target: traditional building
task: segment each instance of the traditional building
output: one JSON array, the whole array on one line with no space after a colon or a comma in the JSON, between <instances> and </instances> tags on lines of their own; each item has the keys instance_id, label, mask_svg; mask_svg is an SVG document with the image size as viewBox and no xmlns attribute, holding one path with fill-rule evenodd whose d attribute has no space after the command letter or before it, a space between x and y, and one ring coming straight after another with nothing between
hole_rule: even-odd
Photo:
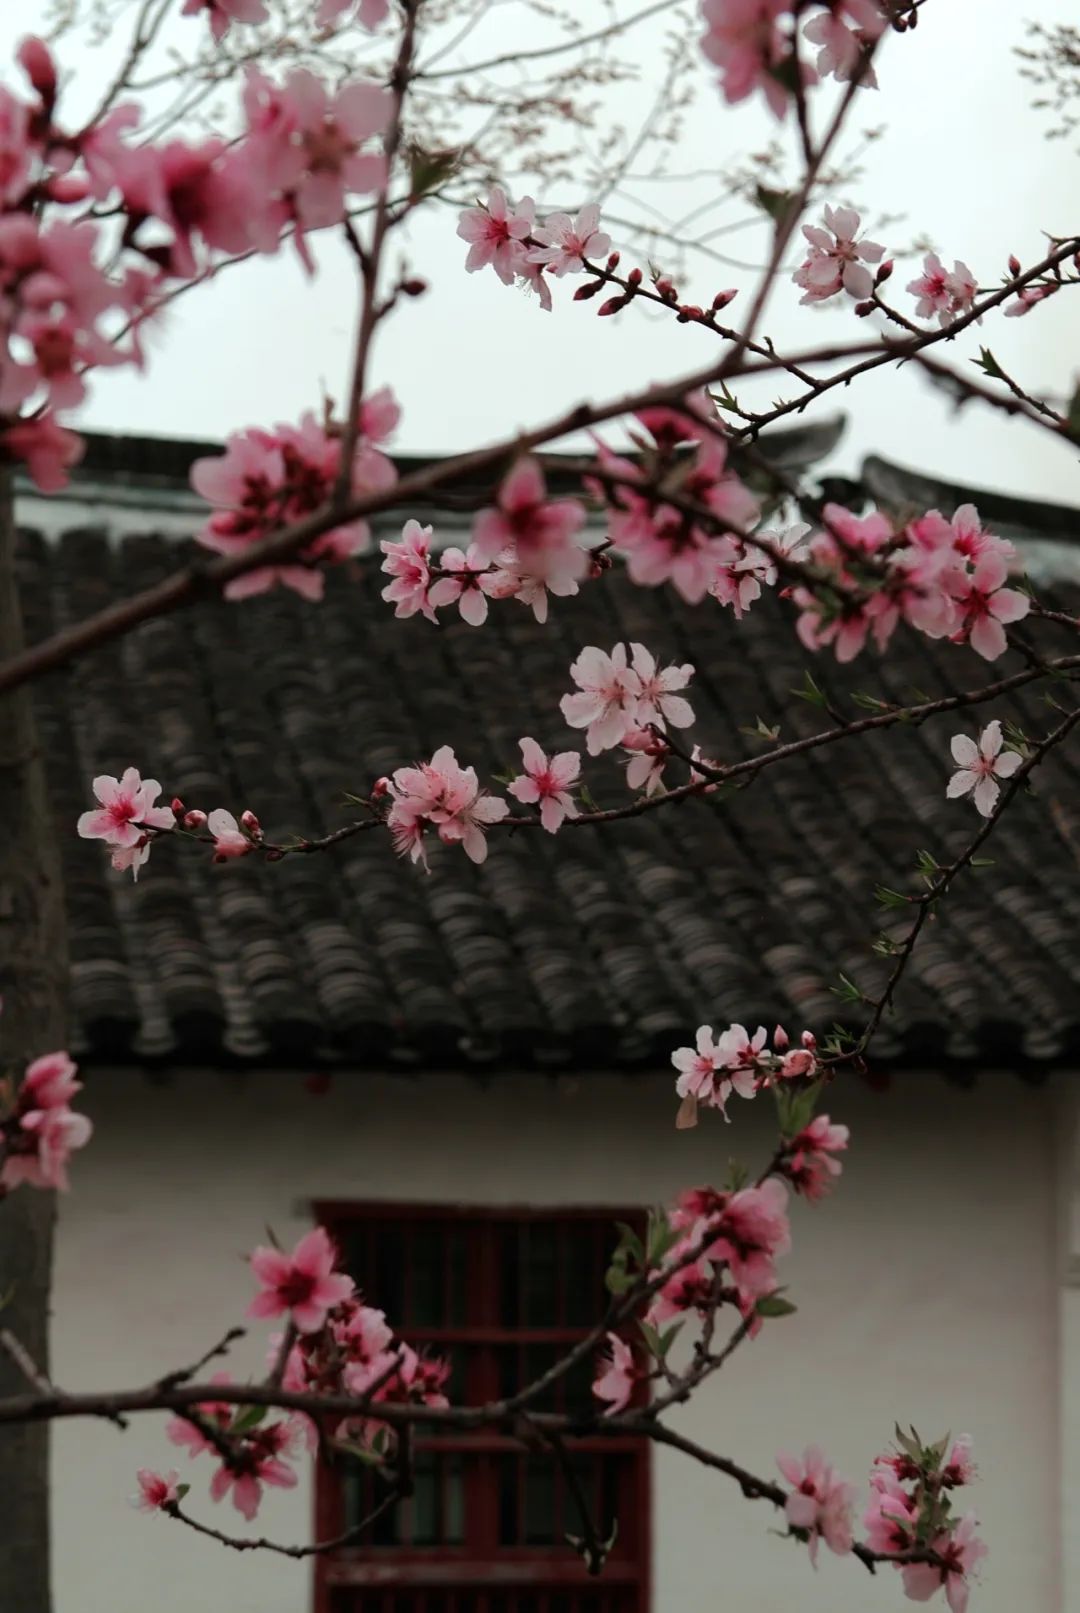
<instances>
[{"instance_id":1,"label":"traditional building","mask_svg":"<svg viewBox=\"0 0 1080 1613\"><path fill-rule=\"evenodd\" d=\"M195 848L160 845L136 887L73 833L92 775L134 763L192 806L253 808L276 839L332 831L377 777L449 743L486 778L515 768L522 734L553 750L577 742L558 716L569 663L582 645L642 641L663 661L693 662L694 737L711 757L751 754L758 720L792 738L831 720L793 695L811 671L835 710L858 716L861 692L900 702L988 680L969 652L909 636L845 669L805 656L775 598L746 618L631 586L618 568L554 610L546 629L511 601L481 629L392 618L375 560L333 572L321 607L280 592L237 606L216 600L152 622L38 686L70 900L73 1036L96 1129L60 1211L53 1372L65 1387L133 1386L193 1359L243 1313L252 1289L242 1257L269 1225L286 1244L317 1218L332 1226L365 1293L415 1340L450 1352L458 1391L482 1397L538 1369L597 1318L612 1221L768 1152L771 1116L764 1100L677 1134L671 1053L702 1021L824 1030L853 1013L833 991L842 975L874 988L873 938L906 922L874 901L877 883L914 890L918 851L955 856L974 827L969 804L945 802L949 737L974 725L961 716L821 749L732 791L598 830L494 837L484 866L436 845L428 875L396 859L382 837L361 835L325 855L217 866ZM981 1479L971 1495L992 1550L973 1607L983 1613L1055 1613L1080 1601L1080 1553L1070 1523L1080 1496L1080 1179L1073 1141L1080 1016L1080 797L1076 759L1061 751L993 833L991 868L965 874L920 943L875 1048L870 1078L838 1081L826 1107L853 1128L852 1147L833 1198L796 1211L784 1274L799 1314L771 1324L674 1422L757 1472L772 1473L775 1451L820 1441L847 1476L861 1482L896 1421L974 1435ZM124 1435L106 1423L56 1426L56 1613L192 1613L692 1613L707 1606L891 1613L905 1604L898 1580L825 1555L816 1577L767 1509L675 1453L594 1440L580 1455L582 1482L620 1535L604 1578L589 1582L561 1536L577 1526L559 1476L502 1437L447 1439L420 1446L416 1495L361 1548L304 1562L233 1552L125 1508L137 1466L182 1467L194 1508L227 1528L240 1519L205 1499L209 1469L167 1445L162 1419L138 1418ZM201 445L97 438L67 500L22 499L28 628L37 637L176 567L201 513L185 475ZM1070 591L1079 513L943 486L875 460L832 494L945 512L971 497L994 529L1016 540L1040 585ZM364 1482L322 1468L265 1502L258 1529L286 1541L334 1533L364 1505ZM796 469L832 445L831 430L779 438L770 450ZM256 1326L229 1363L239 1376L262 1369L266 1331ZM627 798L610 755L586 773L603 803ZM1046 712L1035 694L992 707L1037 729ZM451 508L419 513L447 534L466 519Z\"/></svg>"}]
</instances>

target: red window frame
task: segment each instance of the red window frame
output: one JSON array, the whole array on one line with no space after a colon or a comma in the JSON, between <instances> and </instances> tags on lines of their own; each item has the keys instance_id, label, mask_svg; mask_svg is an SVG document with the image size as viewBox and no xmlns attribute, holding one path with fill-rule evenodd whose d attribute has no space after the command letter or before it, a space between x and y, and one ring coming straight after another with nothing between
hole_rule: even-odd
<instances>
[{"instance_id":1,"label":"red window frame","mask_svg":"<svg viewBox=\"0 0 1080 1613\"><path fill-rule=\"evenodd\" d=\"M499 1544L500 1464L522 1452L519 1441L489 1431L416 1440L416 1452L461 1452L465 1470L462 1482L463 1544L362 1546L314 1557L314 1613L649 1613L651 1582L651 1442L596 1436L571 1442L583 1457L613 1456L620 1536L599 1579L588 1577L583 1561L571 1548ZM499 1316L499 1238L511 1235L509 1229L540 1225L554 1229L557 1250L566 1251L571 1235L559 1230L591 1223L590 1240L597 1244L600 1271L616 1241L614 1222L622 1220L644 1231L644 1213L640 1208L508 1206L504 1207L359 1201L317 1201L313 1212L345 1251L366 1226L373 1241L380 1229L404 1242L421 1225L465 1228L464 1325L427 1327L404 1323L401 1335L417 1349L459 1345L469 1347L469 1397L475 1401L499 1397L499 1348L530 1346L569 1348L589 1331L588 1325L530 1326L509 1326ZM331 1538L345 1528L345 1498L340 1474L322 1459L316 1463L315 1538ZM563 1496L559 1503L562 1526L580 1534L580 1521ZM556 1260L559 1314L567 1314L565 1272ZM363 1285L368 1303L385 1303L371 1282Z\"/></svg>"}]
</instances>

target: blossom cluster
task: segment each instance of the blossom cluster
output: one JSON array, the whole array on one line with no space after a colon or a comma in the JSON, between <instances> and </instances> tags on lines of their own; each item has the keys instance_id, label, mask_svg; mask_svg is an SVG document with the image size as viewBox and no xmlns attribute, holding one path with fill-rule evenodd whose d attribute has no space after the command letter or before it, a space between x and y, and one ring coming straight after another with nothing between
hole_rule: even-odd
<instances>
[{"instance_id":1,"label":"blossom cluster","mask_svg":"<svg viewBox=\"0 0 1080 1613\"><path fill-rule=\"evenodd\" d=\"M656 407L636 413L639 428L630 434L640 453L635 461L616 454L598 441L597 475L589 480L590 489L608 506L608 538L614 552L624 557L632 581L649 587L669 581L689 604L699 603L709 592L740 615L776 576L766 551L745 543L745 529L756 524L761 511L757 500L728 465L729 446L718 420L716 408L705 392L690 395L681 408ZM740 531L723 532L726 522ZM706 521L694 511L705 511Z\"/></svg>"},{"instance_id":2,"label":"blossom cluster","mask_svg":"<svg viewBox=\"0 0 1080 1613\"><path fill-rule=\"evenodd\" d=\"M808 542L812 561L839 586L830 601L828 586L796 587L792 596L800 611L796 631L807 649L832 646L839 662L851 661L871 636L882 651L901 620L931 638L967 644L986 660L995 660L1007 650L1006 626L1027 616L1031 601L1025 593L1006 586L1010 565L1017 559L1013 544L982 527L977 510L970 504L960 506L948 520L935 509L913 520L897 533L888 517L878 510L861 517L836 504L826 504L823 511L825 527Z\"/></svg>"},{"instance_id":3,"label":"blossom cluster","mask_svg":"<svg viewBox=\"0 0 1080 1613\"><path fill-rule=\"evenodd\" d=\"M938 1561L898 1564L906 1596L915 1601L927 1601L942 1588L951 1613L967 1613L971 1575L989 1550L977 1534L978 1522L972 1511L958 1517L953 1511L952 1494L975 1478L970 1437L963 1435L925 1447L913 1430L908 1436L897 1430L898 1449L876 1457L871 1477L871 1497L863 1518L869 1547L885 1554L905 1553L921 1546L936 1554Z\"/></svg>"},{"instance_id":4,"label":"blossom cluster","mask_svg":"<svg viewBox=\"0 0 1080 1613\"><path fill-rule=\"evenodd\" d=\"M396 851L428 866L423 837L425 826L432 826L443 843L460 843L472 862L481 863L487 858L486 828L509 815L508 802L481 789L474 768L459 766L452 746L441 746L427 763L396 770L386 786L392 802L387 820Z\"/></svg>"},{"instance_id":5,"label":"blossom cluster","mask_svg":"<svg viewBox=\"0 0 1080 1613\"><path fill-rule=\"evenodd\" d=\"M250 1257L250 1267L260 1287L248 1310L256 1318L286 1317L291 1332L271 1339L271 1367L279 1366L280 1384L288 1391L369 1397L371 1406L407 1403L438 1407L448 1404L443 1389L450 1368L446 1361L423 1357L395 1338L383 1312L362 1304L349 1275L337 1269L337 1253L325 1229L318 1227L301 1238L290 1254L274 1246L259 1246ZM292 1460L303 1445L315 1449L321 1433L339 1445L382 1454L392 1436L387 1424L375 1414L347 1419L324 1429L304 1413L268 1420L265 1409L209 1400L193 1408L194 1416L177 1415L167 1424L167 1438L193 1457L212 1452L220 1461L209 1486L212 1500L219 1501L231 1494L233 1505L248 1522L256 1516L265 1486L293 1488L298 1479ZM138 1475L142 1510L169 1510L184 1494L175 1472L164 1475L143 1468ZM219 1373L210 1381L219 1384L231 1383L228 1373Z\"/></svg>"},{"instance_id":6,"label":"blossom cluster","mask_svg":"<svg viewBox=\"0 0 1080 1613\"><path fill-rule=\"evenodd\" d=\"M228 437L225 454L195 460L191 470L192 488L217 509L196 536L198 543L222 555L234 555L324 507L330 500L340 475L343 444L341 429L306 412L297 427L281 424L270 430L251 428ZM250 568L226 583L224 597L241 600L281 584L312 602L322 598L324 587L323 565L343 561L367 548L371 537L366 522L354 519L325 531L285 563ZM391 488L396 480L395 466L379 447L394 432L401 412L391 391L385 387L361 403L347 489L352 496Z\"/></svg>"},{"instance_id":7,"label":"blossom cluster","mask_svg":"<svg viewBox=\"0 0 1080 1613\"><path fill-rule=\"evenodd\" d=\"M530 607L538 623L547 621L549 594L561 597L574 595L590 566L589 556L581 544L586 511L580 502L571 498L549 499L542 470L533 458L520 458L500 485L495 504L479 511L473 523L472 540L465 550L449 545L436 558L432 548L433 530L411 519L405 523L400 540L382 540L383 569L392 579L381 595L402 619L419 613L435 623L437 609L456 605L462 620L477 627L487 620L489 601L513 598Z\"/></svg>"},{"instance_id":8,"label":"blossom cluster","mask_svg":"<svg viewBox=\"0 0 1080 1613\"><path fill-rule=\"evenodd\" d=\"M600 229L600 205L587 203L574 216L558 211L537 224L535 200L527 195L515 204L498 185L491 187L486 200L461 212L456 233L470 245L464 267L471 273L490 266L505 285L520 284L537 293L541 308L551 311L552 299L548 276L561 277L582 272L586 265L607 257L611 248L610 236Z\"/></svg>"},{"instance_id":9,"label":"blossom cluster","mask_svg":"<svg viewBox=\"0 0 1080 1613\"><path fill-rule=\"evenodd\" d=\"M230 811L221 807L208 813L198 809L189 809L176 797L167 807L155 805L162 788L156 779L142 779L138 768L128 767L119 780L112 775L100 775L92 780L92 790L100 806L80 815L76 829L81 838L102 840L111 850L111 864L118 871L130 870L137 881L140 868L147 862L153 842L160 834L179 830L195 832L205 830L214 847L213 860L220 863L246 855L263 842L262 828L253 812L243 811L239 823Z\"/></svg>"},{"instance_id":10,"label":"blossom cluster","mask_svg":"<svg viewBox=\"0 0 1080 1613\"><path fill-rule=\"evenodd\" d=\"M861 86L877 87L873 68L865 63L867 49L877 41L887 25L885 10L878 0L822 0L822 9L813 11L802 27L801 36L816 53L813 65L801 55L794 25L796 16L805 16L809 8L792 0L701 0L701 15L706 28L700 43L706 58L720 70L720 88L728 103L739 103L759 90L773 114L782 120L794 96L794 85L799 79L805 89L827 76L848 83L862 65Z\"/></svg>"},{"instance_id":11,"label":"blossom cluster","mask_svg":"<svg viewBox=\"0 0 1080 1613\"><path fill-rule=\"evenodd\" d=\"M378 191L386 182L385 157L369 146L383 133L390 114L391 94L375 82L356 81L331 91L310 71L295 68L279 87L253 68L247 73L244 94L245 129L237 140L139 140L140 109L121 102L92 125L72 130L58 120L59 78L56 64L43 41L28 37L17 52L32 93L24 97L0 86L0 315L0 451L23 463L46 493L60 489L82 449L78 438L59 423L58 412L77 406L86 394L86 373L99 365L143 364L142 329L178 283L195 280L212 264L215 254L273 253L289 233L307 269L313 269L306 233L342 222L348 196ZM210 0L211 19L250 10L243 0Z\"/></svg>"},{"instance_id":12,"label":"blossom cluster","mask_svg":"<svg viewBox=\"0 0 1080 1613\"><path fill-rule=\"evenodd\" d=\"M70 1109L71 1101L83 1086L76 1078L77 1068L66 1052L59 1051L39 1056L27 1068L17 1090L7 1080L0 1084L0 1197L22 1184L65 1191L68 1187L67 1167L72 1152L86 1145L93 1131L90 1119Z\"/></svg>"},{"instance_id":13,"label":"blossom cluster","mask_svg":"<svg viewBox=\"0 0 1080 1613\"><path fill-rule=\"evenodd\" d=\"M698 1105L718 1109L727 1120L726 1104L732 1093L749 1100L765 1088L796 1079L813 1079L819 1071L815 1037L808 1031L803 1033L800 1046L792 1049L786 1030L778 1025L773 1032L771 1050L766 1029L760 1025L752 1036L740 1024L733 1024L717 1036L710 1025L699 1026L694 1047L676 1049L671 1060L678 1073L675 1092L683 1101L678 1123L682 1129L695 1125Z\"/></svg>"},{"instance_id":14,"label":"blossom cluster","mask_svg":"<svg viewBox=\"0 0 1080 1613\"><path fill-rule=\"evenodd\" d=\"M214 42L221 43L233 23L256 25L269 21L270 13L265 0L186 0L180 12L182 16L206 16ZM317 28L327 28L353 19L369 32L374 32L389 13L389 0L320 0L313 19Z\"/></svg>"}]
</instances>

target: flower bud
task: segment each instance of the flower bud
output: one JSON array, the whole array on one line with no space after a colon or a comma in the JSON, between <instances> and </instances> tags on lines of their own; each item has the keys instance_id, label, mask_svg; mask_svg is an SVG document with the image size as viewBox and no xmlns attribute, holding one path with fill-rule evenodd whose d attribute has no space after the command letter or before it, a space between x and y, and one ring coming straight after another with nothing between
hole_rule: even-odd
<instances>
[{"instance_id":1,"label":"flower bud","mask_svg":"<svg viewBox=\"0 0 1080 1613\"><path fill-rule=\"evenodd\" d=\"M624 295L608 299L597 311L598 317L602 317L614 314L624 308L630 299Z\"/></svg>"},{"instance_id":2,"label":"flower bud","mask_svg":"<svg viewBox=\"0 0 1080 1613\"><path fill-rule=\"evenodd\" d=\"M785 1029L778 1024L774 1029L773 1038L773 1043L774 1047L777 1051L782 1052L789 1046L789 1038Z\"/></svg>"},{"instance_id":3,"label":"flower bud","mask_svg":"<svg viewBox=\"0 0 1080 1613\"><path fill-rule=\"evenodd\" d=\"M617 268L621 259L621 255L619 251L613 251L608 257L606 266L608 270L613 271Z\"/></svg>"},{"instance_id":4,"label":"flower bud","mask_svg":"<svg viewBox=\"0 0 1080 1613\"><path fill-rule=\"evenodd\" d=\"M894 263L892 259L887 259L882 262L877 271L875 277L875 285L880 285L886 282L892 275L894 268Z\"/></svg>"},{"instance_id":5,"label":"flower bud","mask_svg":"<svg viewBox=\"0 0 1080 1613\"><path fill-rule=\"evenodd\" d=\"M595 296L602 288L605 283L601 280L597 279L583 283L574 293L573 300L578 301L588 300Z\"/></svg>"},{"instance_id":6,"label":"flower bud","mask_svg":"<svg viewBox=\"0 0 1080 1613\"><path fill-rule=\"evenodd\" d=\"M261 838L262 832L259 821L254 813L248 809L241 814L240 825L255 839Z\"/></svg>"},{"instance_id":7,"label":"flower bud","mask_svg":"<svg viewBox=\"0 0 1080 1613\"><path fill-rule=\"evenodd\" d=\"M185 829L194 830L203 827L207 821L207 813L197 809L192 809L184 813L182 822Z\"/></svg>"},{"instance_id":8,"label":"flower bud","mask_svg":"<svg viewBox=\"0 0 1080 1613\"><path fill-rule=\"evenodd\" d=\"M694 305L684 305L679 309L675 322L684 323L694 320L701 320L703 317L703 311L700 306Z\"/></svg>"},{"instance_id":9,"label":"flower bud","mask_svg":"<svg viewBox=\"0 0 1080 1613\"><path fill-rule=\"evenodd\" d=\"M672 281L666 276L660 276L655 282L655 288L658 294L666 300L676 301L678 296L677 289Z\"/></svg>"},{"instance_id":10,"label":"flower bud","mask_svg":"<svg viewBox=\"0 0 1080 1613\"><path fill-rule=\"evenodd\" d=\"M183 818L186 809L182 800L178 797L174 797L170 804L170 808L176 818Z\"/></svg>"},{"instance_id":11,"label":"flower bud","mask_svg":"<svg viewBox=\"0 0 1080 1613\"><path fill-rule=\"evenodd\" d=\"M30 36L23 40L17 52L17 59L28 77L33 88L41 98L47 110L51 110L56 98L57 88L56 68L47 46L39 37Z\"/></svg>"},{"instance_id":12,"label":"flower bud","mask_svg":"<svg viewBox=\"0 0 1080 1613\"><path fill-rule=\"evenodd\" d=\"M401 285L402 294L412 298L422 296L429 289L428 282L420 278L410 278L403 281Z\"/></svg>"},{"instance_id":13,"label":"flower bud","mask_svg":"<svg viewBox=\"0 0 1080 1613\"><path fill-rule=\"evenodd\" d=\"M641 268L635 267L630 272L627 278L629 283L636 286L641 284L643 278Z\"/></svg>"},{"instance_id":14,"label":"flower bud","mask_svg":"<svg viewBox=\"0 0 1080 1613\"><path fill-rule=\"evenodd\" d=\"M738 294L737 288L730 288L717 293L712 302L711 307L714 313L718 312L729 305L735 298Z\"/></svg>"},{"instance_id":15,"label":"flower bud","mask_svg":"<svg viewBox=\"0 0 1080 1613\"><path fill-rule=\"evenodd\" d=\"M874 312L874 303L871 299L855 304L854 312L856 317L863 318Z\"/></svg>"},{"instance_id":16,"label":"flower bud","mask_svg":"<svg viewBox=\"0 0 1080 1613\"><path fill-rule=\"evenodd\" d=\"M1021 273L1022 267L1021 261L1015 254L1011 254L1008 259L1008 266L1011 276L1016 277Z\"/></svg>"},{"instance_id":17,"label":"flower bud","mask_svg":"<svg viewBox=\"0 0 1080 1613\"><path fill-rule=\"evenodd\" d=\"M275 862L284 858L285 853L279 847L270 847L265 849L264 858L266 862Z\"/></svg>"},{"instance_id":18,"label":"flower bud","mask_svg":"<svg viewBox=\"0 0 1080 1613\"><path fill-rule=\"evenodd\" d=\"M391 785L390 779L386 776L381 776L375 782L372 788L371 794L372 800L383 797L390 793Z\"/></svg>"}]
</instances>

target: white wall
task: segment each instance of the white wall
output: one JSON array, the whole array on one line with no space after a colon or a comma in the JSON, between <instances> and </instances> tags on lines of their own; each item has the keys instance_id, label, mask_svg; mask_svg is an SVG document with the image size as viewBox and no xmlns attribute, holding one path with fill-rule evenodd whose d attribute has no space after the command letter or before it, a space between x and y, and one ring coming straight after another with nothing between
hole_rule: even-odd
<instances>
[{"instance_id":1,"label":"white wall","mask_svg":"<svg viewBox=\"0 0 1080 1613\"><path fill-rule=\"evenodd\" d=\"M929 1434L971 1431L984 1478L973 1492L992 1551L972 1613L1058 1613L1058 1291L1055 1252L1055 1094L989 1075L966 1093L931 1077L903 1078L886 1097L845 1085L828 1108L855 1128L850 1164L832 1201L795 1209L795 1251L785 1264L799 1314L772 1325L683 1416L683 1427L752 1468L769 1474L776 1449L819 1439L850 1478L860 1481L898 1418ZM304 1229L300 1200L313 1196L540 1204L653 1201L722 1173L729 1153L760 1161L768 1145L766 1105L739 1105L730 1129L718 1122L676 1135L670 1081L498 1079L485 1088L460 1078L340 1078L328 1097L310 1097L297 1077L184 1075L163 1089L130 1072L96 1077L89 1097L98 1132L73 1170L73 1193L62 1205L54 1323L54 1374L64 1387L131 1386L193 1359L244 1311L252 1287L242 1259L269 1221L284 1242ZM264 1556L241 1556L125 1507L138 1465L172 1466L160 1419L140 1417L126 1434L108 1425L56 1427L56 1613L301 1613L308 1604L308 1568ZM747 1502L725 1481L664 1452L658 1457L654 1613L696 1613L720 1605L760 1613L797 1605L803 1613L895 1613L906 1604L894 1574L871 1580L857 1563L826 1558L815 1577L798 1548L771 1537L772 1509ZM310 1495L270 1496L258 1524L281 1539L307 1537ZM204 1499L210 1467L179 1458L199 1514L232 1529L239 1516ZM266 1333L260 1328L233 1371L259 1367Z\"/></svg>"}]
</instances>

